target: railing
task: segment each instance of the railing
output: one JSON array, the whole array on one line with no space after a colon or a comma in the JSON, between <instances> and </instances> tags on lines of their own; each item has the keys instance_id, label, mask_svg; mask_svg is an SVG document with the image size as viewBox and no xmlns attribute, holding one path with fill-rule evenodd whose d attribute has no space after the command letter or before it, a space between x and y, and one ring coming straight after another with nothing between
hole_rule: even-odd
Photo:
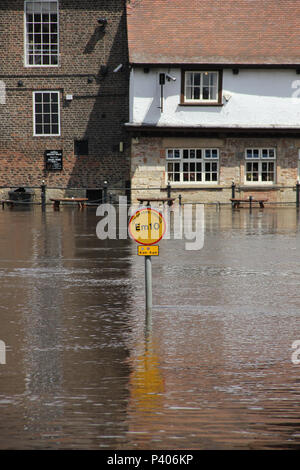
<instances>
[{"instance_id":1,"label":"railing","mask_svg":"<svg viewBox=\"0 0 300 470\"><path fill-rule=\"evenodd\" d=\"M114 193L121 195L127 196L129 202L130 200L130 186L111 186L110 188L106 182L98 187L74 187L52 186L47 186L44 182L39 186L30 186L25 184L16 186L0 186L0 190L6 189L12 191L12 190L21 188L25 190L40 190L40 199L36 200L39 196L37 193L33 194L33 200L25 200L17 199L13 201L19 205L40 205L43 207L52 202L47 202L47 195L49 198L49 191L61 191L66 192L75 196L79 192L87 194L88 191L98 192L99 197L92 199L90 197L86 204L89 205L96 205L108 202L113 203L114 197ZM6 200L0 197L1 198L4 203Z\"/></svg>"},{"instance_id":2,"label":"railing","mask_svg":"<svg viewBox=\"0 0 300 470\"><path fill-rule=\"evenodd\" d=\"M147 192L152 191L167 191L167 197L169 198L173 195L174 197L174 190L178 195L178 201L181 206L182 202L182 195L179 191L213 191L221 191L226 190L231 191L231 196L233 200L236 196L236 192L251 191L260 191L281 190L281 189L286 190L290 189L295 191L295 199L296 207L299 208L300 206L300 184L299 180L295 185L291 186L276 185L263 187L261 186L254 186L252 187L244 185L238 185L233 181L231 185L223 186L216 185L211 187L206 186L194 188L192 186L184 188L181 188L177 186L175 188L171 186L170 181L167 186L163 188L159 187L154 187L150 188L142 187L141 188L135 187L131 188L132 191L143 191ZM294 202L277 202L273 201L269 204L291 204ZM206 203L209 204L215 204L220 205L221 203L218 201L214 203ZM231 204L229 202L223 204Z\"/></svg>"},{"instance_id":3,"label":"railing","mask_svg":"<svg viewBox=\"0 0 300 470\"><path fill-rule=\"evenodd\" d=\"M296 201L295 199L296 207L299 208L300 204L300 182L298 181L297 180L296 185L292 186L282 186L278 185L270 187L263 187L265 188L260 187L258 188L254 186L252 191L258 190L262 190L266 191L271 190L291 189L295 191L296 195ZM231 189L232 195L232 199L236 198L235 197L236 191L240 192L245 190L245 187L236 185L235 182L232 182ZM249 191L249 187L247 187L247 191ZM275 201L271 203L275 204ZM284 204L281 201L280 204Z\"/></svg>"},{"instance_id":4,"label":"railing","mask_svg":"<svg viewBox=\"0 0 300 470\"><path fill-rule=\"evenodd\" d=\"M157 187L148 188L144 186L131 188L130 186L109 186L109 184L105 182L97 187L75 187L47 186L44 182L39 186L30 186L26 185L12 186L0 186L0 190L5 189L13 190L21 187L25 189L29 189L40 190L40 201L17 201L18 204L25 204L40 205L44 208L47 204L47 191L53 190L61 191L65 191L76 194L77 191L85 192L90 191L98 191L101 197L94 199L90 199L87 201L87 205L94 205L102 203L114 203L114 194L118 193L121 195L127 196L128 204L130 204L131 196L131 191L144 191L148 193L151 191L165 191L168 198L172 197L172 193L176 192L179 204L182 205L182 194L178 191L183 191L192 190L196 191L215 190L221 191L226 190L231 191L231 196L233 200L236 196L236 193L247 190L248 193L250 189L249 186L238 185L234 182L230 185L226 186L195 188L192 187L188 188L173 187L169 182L165 188ZM294 186L287 186L275 185L271 187L257 187L253 186L253 191L285 190L289 189L295 191L295 198L294 200L297 208L300 208L300 182L298 181ZM290 204L294 202L279 202L277 203L272 201L271 204ZM210 204L216 204L221 205L218 201Z\"/></svg>"}]
</instances>

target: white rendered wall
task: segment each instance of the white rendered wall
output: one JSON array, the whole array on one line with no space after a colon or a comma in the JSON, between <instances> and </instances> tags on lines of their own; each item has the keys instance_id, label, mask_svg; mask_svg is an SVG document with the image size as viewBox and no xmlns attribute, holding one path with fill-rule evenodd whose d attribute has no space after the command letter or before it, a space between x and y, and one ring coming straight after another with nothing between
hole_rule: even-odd
<instances>
[{"instance_id":1,"label":"white rendered wall","mask_svg":"<svg viewBox=\"0 0 300 470\"><path fill-rule=\"evenodd\" d=\"M224 69L223 74L223 96L231 95L229 101L223 100L224 105L208 107L199 106L180 106L181 80L181 69L150 69L149 73L144 73L143 68L136 68L131 72L130 95L130 119L133 124L149 124L163 126L169 126L248 127L300 127L300 78L294 70L273 70L260 69L254 70L240 69L238 75L234 75L231 69ZM162 71L176 77L176 81L166 81L164 88L164 108L162 114L160 108L160 94L159 75Z\"/></svg>"}]
</instances>

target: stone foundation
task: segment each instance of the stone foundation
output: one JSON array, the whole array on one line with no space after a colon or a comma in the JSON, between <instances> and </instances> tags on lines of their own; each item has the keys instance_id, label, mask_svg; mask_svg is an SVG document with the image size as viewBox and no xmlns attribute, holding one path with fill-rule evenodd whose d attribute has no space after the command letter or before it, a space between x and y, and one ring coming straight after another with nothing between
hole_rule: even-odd
<instances>
[{"instance_id":1,"label":"stone foundation","mask_svg":"<svg viewBox=\"0 0 300 470\"><path fill-rule=\"evenodd\" d=\"M235 198L248 198L249 196L265 198L271 203L296 203L296 184L298 176L298 155L300 147L300 139L289 137L256 138L252 137L227 137L220 139L216 138L174 137L144 137L132 138L131 153L131 168L132 202L136 203L138 197L149 196L156 198L167 196L166 166L166 148L219 148L219 181L213 184L196 183L192 185L188 183L171 183L171 197L181 197L182 203L229 203L232 196L232 181L236 186ZM276 175L274 183L245 183L245 152L246 148L276 148Z\"/></svg>"}]
</instances>

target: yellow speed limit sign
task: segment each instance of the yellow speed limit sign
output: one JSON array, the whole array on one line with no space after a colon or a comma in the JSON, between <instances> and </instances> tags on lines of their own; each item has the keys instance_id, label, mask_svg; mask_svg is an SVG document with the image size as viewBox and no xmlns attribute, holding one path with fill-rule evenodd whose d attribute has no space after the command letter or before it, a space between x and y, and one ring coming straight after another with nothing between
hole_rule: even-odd
<instances>
[{"instance_id":1,"label":"yellow speed limit sign","mask_svg":"<svg viewBox=\"0 0 300 470\"><path fill-rule=\"evenodd\" d=\"M129 232L131 237L138 243L145 245L152 245L156 243L162 239L165 233L166 229L166 223L164 218L162 214L158 211L154 209L150 208L144 208L137 211L131 218L129 222Z\"/></svg>"}]
</instances>

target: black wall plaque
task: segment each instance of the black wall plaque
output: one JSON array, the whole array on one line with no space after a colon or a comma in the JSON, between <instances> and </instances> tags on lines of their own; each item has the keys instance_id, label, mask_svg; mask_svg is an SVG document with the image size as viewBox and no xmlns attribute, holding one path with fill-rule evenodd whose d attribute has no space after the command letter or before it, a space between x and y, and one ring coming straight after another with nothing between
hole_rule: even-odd
<instances>
[{"instance_id":1,"label":"black wall plaque","mask_svg":"<svg viewBox=\"0 0 300 470\"><path fill-rule=\"evenodd\" d=\"M61 150L46 150L45 153L45 162L46 170L52 171L53 170L62 170L63 168L63 151Z\"/></svg>"}]
</instances>

